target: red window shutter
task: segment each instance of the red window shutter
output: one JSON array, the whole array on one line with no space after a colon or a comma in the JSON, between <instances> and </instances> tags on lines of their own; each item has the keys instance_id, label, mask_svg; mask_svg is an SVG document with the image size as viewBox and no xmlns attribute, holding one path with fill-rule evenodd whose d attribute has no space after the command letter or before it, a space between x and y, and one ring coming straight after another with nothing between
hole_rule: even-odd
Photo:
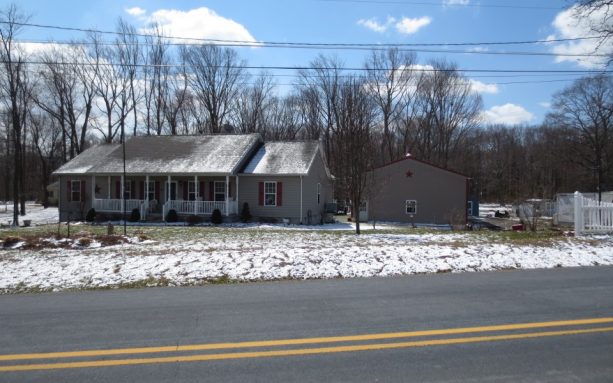
<instances>
[{"instance_id":1,"label":"red window shutter","mask_svg":"<svg viewBox=\"0 0 613 383\"><path fill-rule=\"evenodd\" d=\"M214 183L215 182L211 181L209 183L209 201L214 201Z\"/></svg>"},{"instance_id":2,"label":"red window shutter","mask_svg":"<svg viewBox=\"0 0 613 383\"><path fill-rule=\"evenodd\" d=\"M205 185L204 181L200 181L199 184L199 196L203 198L205 194L205 190L204 192Z\"/></svg>"},{"instance_id":3,"label":"red window shutter","mask_svg":"<svg viewBox=\"0 0 613 383\"><path fill-rule=\"evenodd\" d=\"M117 199L121 199L121 182L122 181L118 180L116 182L116 197Z\"/></svg>"},{"instance_id":4,"label":"red window shutter","mask_svg":"<svg viewBox=\"0 0 613 383\"><path fill-rule=\"evenodd\" d=\"M140 181L140 186L139 184L140 190L140 199L143 200L145 199L145 185L144 181Z\"/></svg>"},{"instance_id":5,"label":"red window shutter","mask_svg":"<svg viewBox=\"0 0 613 383\"><path fill-rule=\"evenodd\" d=\"M188 181L184 181L183 183L182 181L183 193L183 200L188 200L188 189L189 183Z\"/></svg>"},{"instance_id":6,"label":"red window shutter","mask_svg":"<svg viewBox=\"0 0 613 383\"><path fill-rule=\"evenodd\" d=\"M85 195L86 187L86 182L85 180L81 180L80 183L80 201L86 201Z\"/></svg>"},{"instance_id":7,"label":"red window shutter","mask_svg":"<svg viewBox=\"0 0 613 383\"><path fill-rule=\"evenodd\" d=\"M71 181L69 178L67 181L67 199L70 203L71 201Z\"/></svg>"},{"instance_id":8,"label":"red window shutter","mask_svg":"<svg viewBox=\"0 0 613 383\"><path fill-rule=\"evenodd\" d=\"M258 201L260 206L264 205L264 182L259 182L258 187L259 192L258 193Z\"/></svg>"},{"instance_id":9,"label":"red window shutter","mask_svg":"<svg viewBox=\"0 0 613 383\"><path fill-rule=\"evenodd\" d=\"M277 182L277 198L276 205L278 206L282 206L282 199L283 201L282 192L283 188L282 187L282 182Z\"/></svg>"},{"instance_id":10,"label":"red window shutter","mask_svg":"<svg viewBox=\"0 0 613 383\"><path fill-rule=\"evenodd\" d=\"M154 187L155 189L154 198L159 201L160 197L160 183L154 181Z\"/></svg>"}]
</instances>

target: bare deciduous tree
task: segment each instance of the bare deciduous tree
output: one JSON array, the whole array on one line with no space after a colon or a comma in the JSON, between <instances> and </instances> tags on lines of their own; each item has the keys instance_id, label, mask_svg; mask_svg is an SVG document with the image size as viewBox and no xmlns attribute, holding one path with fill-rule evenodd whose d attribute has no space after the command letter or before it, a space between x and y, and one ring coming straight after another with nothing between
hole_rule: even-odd
<instances>
[{"instance_id":1,"label":"bare deciduous tree","mask_svg":"<svg viewBox=\"0 0 613 383\"><path fill-rule=\"evenodd\" d=\"M216 45L200 45L188 47L182 51L185 63L191 70L187 77L190 88L200 105L207 113L207 131L214 134L221 132L239 91L239 84L244 81L246 75L243 62L234 50Z\"/></svg>"},{"instance_id":2,"label":"bare deciduous tree","mask_svg":"<svg viewBox=\"0 0 613 383\"><path fill-rule=\"evenodd\" d=\"M399 154L396 148L397 134L393 129L403 107L411 103L415 90L416 79L413 69L415 58L414 54L400 51L396 48L392 48L385 51L373 50L364 65L367 72L367 85L375 101L379 111L382 128L382 151L385 162L394 160Z\"/></svg>"},{"instance_id":3,"label":"bare deciduous tree","mask_svg":"<svg viewBox=\"0 0 613 383\"><path fill-rule=\"evenodd\" d=\"M547 117L548 121L574 130L574 150L583 166L594 175L594 185L599 194L600 199L606 176L613 164L613 78L605 75L583 78L575 81L572 85L562 91L555 94L553 98L552 111Z\"/></svg>"},{"instance_id":4,"label":"bare deciduous tree","mask_svg":"<svg viewBox=\"0 0 613 383\"><path fill-rule=\"evenodd\" d=\"M22 151L23 115L26 109L24 93L26 89L25 78L26 74L25 53L19 47L15 40L23 25L30 18L23 14L14 3L0 11L0 18L5 21L0 26L0 56L3 72L0 82L3 94L6 100L10 119L11 134L10 138L13 142L13 161L14 165L13 176L13 225L17 226L19 217L19 201L24 198L21 194L23 190L23 155ZM25 215L25 205L21 212Z\"/></svg>"},{"instance_id":5,"label":"bare deciduous tree","mask_svg":"<svg viewBox=\"0 0 613 383\"><path fill-rule=\"evenodd\" d=\"M334 105L335 124L337 128L334 138L334 143L336 162L337 176L339 180L339 187L343 188L339 194L347 196L351 202L352 210L356 225L356 234L360 234L359 210L366 197L365 193L368 186L369 176L368 171L373 168L373 155L375 148L373 144L372 133L374 121L375 109L372 99L366 90L363 78L349 77L343 81L339 88L338 96Z\"/></svg>"}]
</instances>

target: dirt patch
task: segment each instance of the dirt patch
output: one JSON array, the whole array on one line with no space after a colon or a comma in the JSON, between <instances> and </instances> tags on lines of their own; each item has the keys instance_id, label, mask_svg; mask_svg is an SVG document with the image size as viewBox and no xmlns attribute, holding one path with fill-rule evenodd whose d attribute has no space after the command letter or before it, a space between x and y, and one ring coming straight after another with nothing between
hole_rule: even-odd
<instances>
[{"instance_id":1,"label":"dirt patch","mask_svg":"<svg viewBox=\"0 0 613 383\"><path fill-rule=\"evenodd\" d=\"M23 243L18 248L21 250L31 250L54 249L60 248L81 249L96 247L103 247L116 245L130 242L129 238L119 235L104 235L85 233L78 233L77 237L69 238L58 236L29 236L24 238L18 237L6 237L2 243L2 249L8 250L13 249L20 243Z\"/></svg>"}]
</instances>

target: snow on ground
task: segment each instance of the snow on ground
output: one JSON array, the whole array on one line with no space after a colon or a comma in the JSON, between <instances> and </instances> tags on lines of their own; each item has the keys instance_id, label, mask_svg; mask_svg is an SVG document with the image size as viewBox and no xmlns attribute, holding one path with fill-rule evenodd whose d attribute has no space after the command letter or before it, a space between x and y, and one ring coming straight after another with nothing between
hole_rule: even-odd
<instances>
[{"instance_id":1,"label":"snow on ground","mask_svg":"<svg viewBox=\"0 0 613 383\"><path fill-rule=\"evenodd\" d=\"M601 265L613 265L613 237L592 238L587 240L570 237L557 237L549 242L527 245L517 242L494 239L486 235L448 232L407 234L373 232L359 236L340 232L261 230L236 228L207 233L205 229L197 229L180 238L173 238L164 241L81 249L48 249L36 251L16 250L0 250L0 291L11 292L36 288L48 290L107 287L143 283L147 285L182 285L199 284L220 279L241 281L405 275L419 273L454 272L508 269L522 269Z\"/></svg>"},{"instance_id":2,"label":"snow on ground","mask_svg":"<svg viewBox=\"0 0 613 383\"><path fill-rule=\"evenodd\" d=\"M41 225L57 223L59 219L58 207L49 207L45 210L42 205L33 203L26 203L26 216L19 216L19 222L22 226L24 220L31 220L33 225ZM0 223L3 225L9 225L13 219L13 206L12 202L0 204Z\"/></svg>"}]
</instances>

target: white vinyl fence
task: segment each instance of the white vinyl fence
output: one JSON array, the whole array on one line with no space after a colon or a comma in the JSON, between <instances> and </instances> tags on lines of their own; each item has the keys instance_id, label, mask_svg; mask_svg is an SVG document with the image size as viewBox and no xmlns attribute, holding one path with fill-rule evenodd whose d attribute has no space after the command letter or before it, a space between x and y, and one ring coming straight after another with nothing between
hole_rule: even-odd
<instances>
[{"instance_id":1,"label":"white vinyl fence","mask_svg":"<svg viewBox=\"0 0 613 383\"><path fill-rule=\"evenodd\" d=\"M596 200L584 197L580 192L574 192L574 218L575 236L587 233L609 233L613 232L613 203L609 202L600 202Z\"/></svg>"}]
</instances>

